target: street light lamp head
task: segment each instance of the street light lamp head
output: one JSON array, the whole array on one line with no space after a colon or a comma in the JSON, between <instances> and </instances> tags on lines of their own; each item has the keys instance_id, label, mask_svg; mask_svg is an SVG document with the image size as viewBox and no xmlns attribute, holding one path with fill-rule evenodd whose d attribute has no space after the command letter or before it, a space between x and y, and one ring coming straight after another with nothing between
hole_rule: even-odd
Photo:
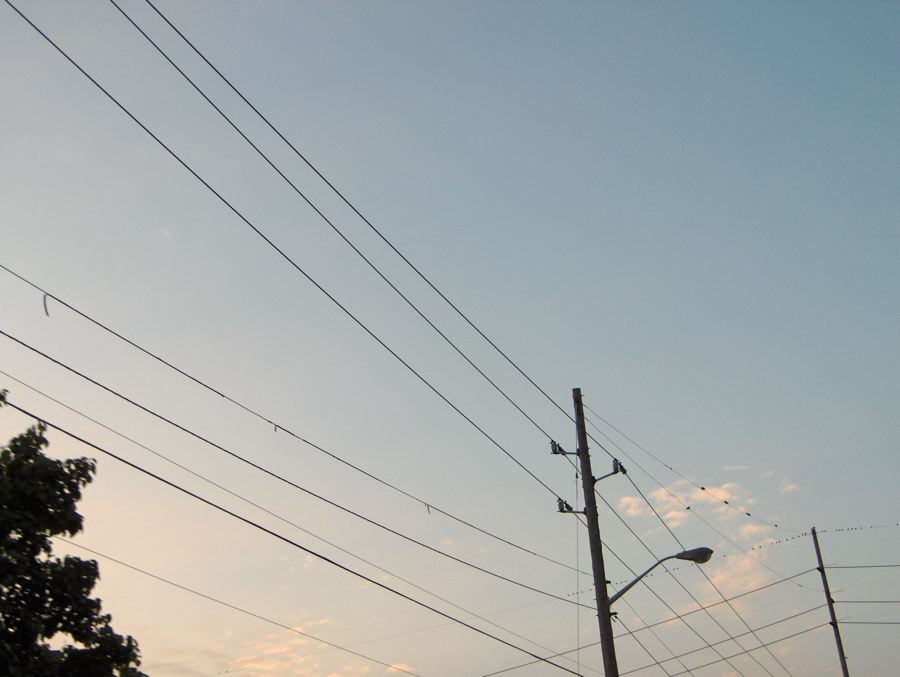
<instances>
[{"instance_id":1,"label":"street light lamp head","mask_svg":"<svg viewBox=\"0 0 900 677\"><path fill-rule=\"evenodd\" d=\"M708 562L711 558L713 554L713 550L707 547L700 547L681 552L675 555L675 558L682 560L690 561L697 564L702 564Z\"/></svg>"}]
</instances>

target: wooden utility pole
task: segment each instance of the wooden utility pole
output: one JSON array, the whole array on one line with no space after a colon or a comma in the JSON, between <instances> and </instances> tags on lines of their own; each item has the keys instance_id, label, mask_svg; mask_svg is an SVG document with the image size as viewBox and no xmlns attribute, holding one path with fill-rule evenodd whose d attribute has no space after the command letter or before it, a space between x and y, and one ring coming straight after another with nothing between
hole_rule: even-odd
<instances>
[{"instance_id":1,"label":"wooden utility pole","mask_svg":"<svg viewBox=\"0 0 900 677\"><path fill-rule=\"evenodd\" d=\"M820 573L830 616L830 624L832 627L838 652L843 677L849 677L848 667L839 628L834 609L834 601L831 595L828 581L820 550L816 529L812 527L811 532L818 564L817 568Z\"/></svg>"},{"instance_id":2,"label":"wooden utility pole","mask_svg":"<svg viewBox=\"0 0 900 677\"><path fill-rule=\"evenodd\" d=\"M581 390L576 387L573 391L578 448L576 453L579 458L584 497L584 514L587 522L601 643L605 677L619 677L613 637L610 608L599 528L598 513L594 491L595 479L592 472L587 440Z\"/></svg>"}]
</instances>

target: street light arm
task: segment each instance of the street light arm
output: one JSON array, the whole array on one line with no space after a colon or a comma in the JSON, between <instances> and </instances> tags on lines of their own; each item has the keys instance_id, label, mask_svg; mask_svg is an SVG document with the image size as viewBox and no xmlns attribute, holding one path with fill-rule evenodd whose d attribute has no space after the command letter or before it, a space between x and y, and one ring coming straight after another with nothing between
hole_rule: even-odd
<instances>
[{"instance_id":1,"label":"street light arm","mask_svg":"<svg viewBox=\"0 0 900 677\"><path fill-rule=\"evenodd\" d=\"M659 560L636 578L611 596L609 598L609 604L611 605L621 597L637 583L654 569L665 561L676 558L676 555L670 555Z\"/></svg>"},{"instance_id":2,"label":"street light arm","mask_svg":"<svg viewBox=\"0 0 900 677\"><path fill-rule=\"evenodd\" d=\"M608 599L609 606L623 595L656 567L667 560L674 559L678 559L692 562L696 564L703 564L709 561L713 554L713 550L707 547L700 547L684 551L662 558L645 571L639 576L617 592Z\"/></svg>"}]
</instances>

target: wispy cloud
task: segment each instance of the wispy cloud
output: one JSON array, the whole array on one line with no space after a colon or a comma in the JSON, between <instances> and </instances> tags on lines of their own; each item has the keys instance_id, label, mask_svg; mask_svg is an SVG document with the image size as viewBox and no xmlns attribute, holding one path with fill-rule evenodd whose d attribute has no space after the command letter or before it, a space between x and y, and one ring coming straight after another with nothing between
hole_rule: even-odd
<instances>
[{"instance_id":1,"label":"wispy cloud","mask_svg":"<svg viewBox=\"0 0 900 677\"><path fill-rule=\"evenodd\" d=\"M781 481L781 485L779 488L779 493L784 494L794 493L800 489L799 485L789 480L785 479Z\"/></svg>"},{"instance_id":2,"label":"wispy cloud","mask_svg":"<svg viewBox=\"0 0 900 677\"><path fill-rule=\"evenodd\" d=\"M241 655L229 663L227 669L251 677L269 677L273 675L284 675L292 677L322 677L331 673L338 676L365 674L370 668L365 665L351 665L341 668L341 672L333 672L333 667L323 668L310 653L310 647L320 647L318 643L309 638L297 635L285 636L286 633L272 632L264 635L260 638L243 642L240 648ZM309 632L313 629L331 624L331 619L323 617L302 622L291 626L295 632Z\"/></svg>"},{"instance_id":3,"label":"wispy cloud","mask_svg":"<svg viewBox=\"0 0 900 677\"><path fill-rule=\"evenodd\" d=\"M669 528L676 529L684 525L689 519L692 510L701 509L709 520L710 513L717 527L730 538L749 547L759 544L769 536L770 527L755 521L750 521L745 513L751 513L757 499L738 482L731 481L716 485L697 487L684 480L679 480L666 487L660 487L648 493L648 499ZM652 511L641 497L626 495L618 500L618 507L629 519L652 516ZM782 487L789 487L793 483L783 483ZM783 493L795 490L793 487Z\"/></svg>"},{"instance_id":4,"label":"wispy cloud","mask_svg":"<svg viewBox=\"0 0 900 677\"><path fill-rule=\"evenodd\" d=\"M646 504L641 498L634 496L624 496L619 499L618 503L620 510L624 511L626 516L634 518L650 513L650 511Z\"/></svg>"},{"instance_id":5,"label":"wispy cloud","mask_svg":"<svg viewBox=\"0 0 900 677\"><path fill-rule=\"evenodd\" d=\"M721 560L712 566L708 572L709 577L721 594L728 598L750 589L760 587L771 581L772 576L770 571L761 563L760 559L749 557L741 557ZM766 598L751 595L731 601L731 605L742 615L748 615L752 614L756 605L768 603ZM705 604L711 604L721 601L720 593L713 591L707 591Z\"/></svg>"}]
</instances>

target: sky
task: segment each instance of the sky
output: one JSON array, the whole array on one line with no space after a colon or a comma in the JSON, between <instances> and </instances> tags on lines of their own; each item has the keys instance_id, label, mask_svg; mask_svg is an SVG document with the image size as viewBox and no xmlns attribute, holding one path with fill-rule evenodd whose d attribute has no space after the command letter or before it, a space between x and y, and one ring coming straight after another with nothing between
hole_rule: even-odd
<instances>
[{"instance_id":1,"label":"sky","mask_svg":"<svg viewBox=\"0 0 900 677\"><path fill-rule=\"evenodd\" d=\"M809 529L817 526L827 566L900 564L898 491L900 230L897 225L900 142L896 3L534 2L153 2L374 226L560 407L555 406L454 311L141 0L116 1L293 183L302 198L182 78L110 2L34 1L14 4L239 213L239 217L5 4L0 9L0 263L55 298L0 270L0 384L14 404L340 564L520 648L510 647L233 518L56 431L49 432L53 457L95 456L99 469L80 506L86 529L54 551L99 559L98 593L117 631L137 638L147 674L327 677L388 674L485 675L545 656L584 647L553 660L578 674L602 675L586 530L573 517L556 512L556 496L582 507L573 466L549 452L549 438L574 451L572 388L584 392L595 475L608 473L613 455L629 471L600 481L600 527L612 591L661 558L700 544L716 550L703 569L679 562L645 579L616 604L619 670L640 676L840 675ZM859 602L897 600L900 568L828 569L851 673L888 675L900 657L896 633L897 605ZM450 340L445 342L308 204L315 207ZM34 420L4 407L0 422L4 442ZM540 663L502 673L522 676L564 673ZM187 378L90 321L103 325L197 379ZM432 551L334 507L335 503L421 543ZM413 499L347 466L348 462L412 495ZM498 386L492 386L449 345L450 341ZM259 472L221 447L271 472Z\"/></svg>"}]
</instances>

